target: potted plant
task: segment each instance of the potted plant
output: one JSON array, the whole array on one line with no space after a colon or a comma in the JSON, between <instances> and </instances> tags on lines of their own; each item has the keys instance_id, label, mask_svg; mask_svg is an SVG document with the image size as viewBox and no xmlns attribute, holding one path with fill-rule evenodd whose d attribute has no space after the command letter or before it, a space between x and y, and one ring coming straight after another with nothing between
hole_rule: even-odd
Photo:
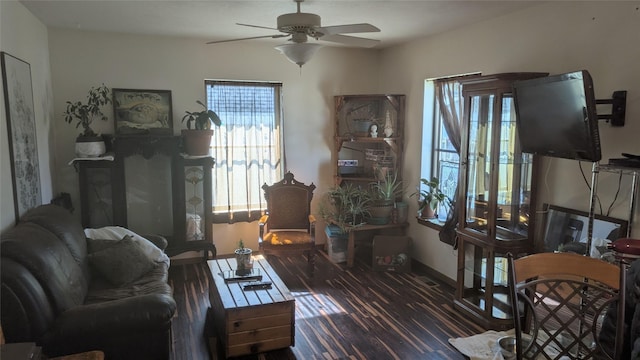
<instances>
[{"instance_id":1,"label":"potted plant","mask_svg":"<svg viewBox=\"0 0 640 360\"><path fill-rule=\"evenodd\" d=\"M439 179L436 177L432 177L430 181L422 177L420 181L422 185L426 186L426 188L421 188L411 196L418 195L418 209L421 218L431 219L436 217L436 211L440 203L450 203L450 199L441 191Z\"/></svg>"},{"instance_id":2,"label":"potted plant","mask_svg":"<svg viewBox=\"0 0 640 360\"><path fill-rule=\"evenodd\" d=\"M341 186L337 186L330 189L327 193L324 200L320 205L319 211L324 220L329 224L333 224L338 226L345 234L352 227L363 225L365 218L369 216L369 211L371 204L371 194L369 190L356 186L351 183L346 183Z\"/></svg>"},{"instance_id":3,"label":"potted plant","mask_svg":"<svg viewBox=\"0 0 640 360\"><path fill-rule=\"evenodd\" d=\"M202 106L204 110L196 111L186 111L186 114L182 117L182 122L186 122L187 129L182 129L182 135L184 140L185 150L188 155L197 156L207 155L209 152L210 145L213 134L212 124L220 126L222 122L218 115L213 111L207 108L205 104L198 100L195 102Z\"/></svg>"},{"instance_id":4,"label":"potted plant","mask_svg":"<svg viewBox=\"0 0 640 360\"><path fill-rule=\"evenodd\" d=\"M245 247L242 238L238 243L238 248L234 251L237 264L237 270L236 268L237 275L243 276L247 274L251 271L252 267L251 257L252 255L252 249Z\"/></svg>"},{"instance_id":5,"label":"potted plant","mask_svg":"<svg viewBox=\"0 0 640 360\"><path fill-rule=\"evenodd\" d=\"M66 122L71 124L75 119L77 121L76 128L82 127L82 131L76 139L75 149L77 157L95 157L103 155L106 150L104 139L91 128L91 125L95 119L100 119L104 121L108 119L102 112L102 107L111 102L111 90L103 84L98 87L91 87L88 93L86 104L79 101L75 102L67 101L67 105L64 114Z\"/></svg>"},{"instance_id":6,"label":"potted plant","mask_svg":"<svg viewBox=\"0 0 640 360\"><path fill-rule=\"evenodd\" d=\"M372 198L373 200L369 212L371 216L369 222L372 223L382 225L387 224L389 221L397 198L401 197L403 190L401 181L397 179L397 175L393 174L387 173L382 180L372 183Z\"/></svg>"}]
</instances>

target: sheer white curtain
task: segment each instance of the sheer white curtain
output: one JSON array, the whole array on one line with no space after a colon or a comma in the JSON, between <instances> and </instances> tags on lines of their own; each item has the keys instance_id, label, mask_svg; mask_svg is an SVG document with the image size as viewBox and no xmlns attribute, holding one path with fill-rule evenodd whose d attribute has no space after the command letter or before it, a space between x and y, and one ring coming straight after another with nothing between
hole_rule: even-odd
<instances>
[{"instance_id":1,"label":"sheer white curtain","mask_svg":"<svg viewBox=\"0 0 640 360\"><path fill-rule=\"evenodd\" d=\"M452 78L454 79L439 80L435 82L436 90L436 98L438 102L438 106L443 120L443 125L452 144L459 155L461 147L461 124L463 117L463 106L464 100L462 96L462 86L459 81L459 78Z\"/></svg>"},{"instance_id":2,"label":"sheer white curtain","mask_svg":"<svg viewBox=\"0 0 640 360\"><path fill-rule=\"evenodd\" d=\"M435 94L443 125L451 143L459 155L461 150L461 132L463 117L463 111L464 99L462 95L462 86L459 81L460 77L437 80L435 84L436 89ZM458 220L459 208L456 204L456 200L458 196L459 187L456 187L455 195L452 201L450 209L445 222L439 234L440 240L457 248L457 242L455 230Z\"/></svg>"},{"instance_id":3,"label":"sheer white curtain","mask_svg":"<svg viewBox=\"0 0 640 360\"><path fill-rule=\"evenodd\" d=\"M280 180L283 175L283 167L281 132L282 126L281 103L281 83L218 81L205 82L208 107L217 113L222 121L222 126L215 129L214 137L212 141L212 150L215 161L213 180L213 204L214 222L221 223L226 222L253 221L258 219L266 206L261 186L265 183L270 184Z\"/></svg>"}]
</instances>

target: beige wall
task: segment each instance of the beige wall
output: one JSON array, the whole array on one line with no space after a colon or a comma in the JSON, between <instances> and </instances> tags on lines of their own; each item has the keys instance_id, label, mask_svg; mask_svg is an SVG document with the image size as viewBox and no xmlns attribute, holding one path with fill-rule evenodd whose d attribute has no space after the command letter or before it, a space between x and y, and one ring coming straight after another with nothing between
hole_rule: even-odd
<instances>
[{"instance_id":1,"label":"beige wall","mask_svg":"<svg viewBox=\"0 0 640 360\"><path fill-rule=\"evenodd\" d=\"M639 153L640 114L640 45L640 14L631 2L565 2L545 4L506 16L382 51L324 48L300 71L270 46L253 41L206 46L202 40L71 31L45 28L18 3L2 1L2 49L31 62L38 121L38 135L44 198L47 202L53 192L70 191L78 208L77 175L67 163L73 156L73 141L77 132L61 118L65 101L83 98L90 86L104 82L110 87L172 90L174 110L174 130L179 133L181 115L203 94L203 78L214 78L283 81L288 167L304 182L315 181L319 198L332 183L331 152L333 141L332 96L339 94L374 93L403 93L407 95L407 115L404 176L410 189L417 186L422 142L423 82L426 78L477 71L487 74L512 71L543 71L554 73L583 69L589 70L594 79L597 98L607 98L615 90L628 90L627 125L623 128L613 128L602 122L600 126L604 159L619 156L619 152ZM547 158L543 163L541 180L541 201L584 210L588 208L588 190L581 177L577 162ZM412 223L409 231L414 240L414 258L455 280L457 252L437 239L437 232ZM254 249L257 224L214 225L216 244L221 254L232 252L238 238L251 239ZM1 170L2 228L13 222L10 177L6 172L6 134L1 135ZM605 207L612 201L617 182L617 177L601 174L600 196ZM624 217L627 204L622 200L614 209L613 216ZM113 122L97 125L98 130L112 132ZM624 180L620 197L628 198L629 182ZM590 172L588 164L583 164L586 173ZM415 211L415 203L411 201L411 212Z\"/></svg>"},{"instance_id":2,"label":"beige wall","mask_svg":"<svg viewBox=\"0 0 640 360\"><path fill-rule=\"evenodd\" d=\"M425 79L479 71L485 74L504 72L537 71L556 73L587 69L594 79L596 98L609 98L614 90L628 90L626 125L616 129L603 122L599 125L604 160L620 156L621 151L640 154L640 67L640 13L637 9L637 2L558 2L531 8L523 11L411 43L385 50L381 62L381 82L387 91L408 94L404 177L410 190L416 187L420 174L419 169L422 140L423 83ZM544 159L540 179L541 203L545 202L586 211L589 207L589 190L582 179L578 162L558 159ZM414 241L414 257L451 278L456 279L457 252L439 240L436 231L412 223L409 232ZM605 210L614 198L618 176L600 173L599 194ZM628 215L629 182L627 177L611 215L624 218ZM590 181L591 163L583 163L582 167ZM410 201L410 213L415 213L415 201ZM544 214L539 213L536 218L540 224L544 220ZM634 233L636 237L640 236L640 228L636 225Z\"/></svg>"},{"instance_id":3,"label":"beige wall","mask_svg":"<svg viewBox=\"0 0 640 360\"><path fill-rule=\"evenodd\" d=\"M79 204L77 173L66 163L74 157L74 142L77 132L74 126L66 124L61 114L64 110L65 101L85 98L88 87L103 83L112 88L151 89L166 89L172 91L174 132L178 134L183 125L180 121L185 110L193 110L197 99L204 100L204 79L270 80L283 82L284 110L287 169L293 172L298 180L317 184L315 208L319 198L333 183L333 171L331 165L331 151L333 144L333 95L376 92L377 88L378 55L376 51L339 48L323 48L301 69L289 62L269 44L248 41L228 44L206 45L203 40L74 31L49 29L49 43L55 104L54 133L59 145L56 149L56 189L72 194L74 204ZM220 254L232 253L240 237L248 246L257 249L257 222L249 224L214 225L215 242ZM113 121L97 123L95 131L113 133ZM112 110L108 108L107 116L112 119Z\"/></svg>"},{"instance_id":4,"label":"beige wall","mask_svg":"<svg viewBox=\"0 0 640 360\"><path fill-rule=\"evenodd\" d=\"M53 110L53 102L50 75L47 28L22 5L16 1L0 1L0 50L29 63L30 67L32 80L37 142L41 186L42 202L47 204L53 196L52 183L53 151L54 141L51 129ZM10 163L6 112L4 101L4 93L0 106L0 231L4 231L15 223L12 177ZM1 86L0 93L5 88Z\"/></svg>"}]
</instances>

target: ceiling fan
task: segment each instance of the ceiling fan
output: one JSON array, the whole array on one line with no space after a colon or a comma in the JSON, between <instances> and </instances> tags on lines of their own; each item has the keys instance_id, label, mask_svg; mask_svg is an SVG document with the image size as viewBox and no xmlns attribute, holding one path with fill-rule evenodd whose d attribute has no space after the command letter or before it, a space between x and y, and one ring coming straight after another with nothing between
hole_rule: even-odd
<instances>
[{"instance_id":1,"label":"ceiling fan","mask_svg":"<svg viewBox=\"0 0 640 360\"><path fill-rule=\"evenodd\" d=\"M304 13L300 11L300 5L305 0L294 0L297 4L297 12L280 15L277 19L277 28L238 23L238 25L279 31L281 33L277 34L206 42L212 44L228 42L264 38L278 38L289 37L290 44L276 46L276 49L282 52L291 61L301 66L309 60L313 54L323 45L307 42L309 37L319 40L339 43L352 46L365 47L372 47L379 43L379 40L343 35L344 34L374 32L379 32L380 29L368 23L351 24L321 27L321 20L320 16L310 13Z\"/></svg>"}]
</instances>

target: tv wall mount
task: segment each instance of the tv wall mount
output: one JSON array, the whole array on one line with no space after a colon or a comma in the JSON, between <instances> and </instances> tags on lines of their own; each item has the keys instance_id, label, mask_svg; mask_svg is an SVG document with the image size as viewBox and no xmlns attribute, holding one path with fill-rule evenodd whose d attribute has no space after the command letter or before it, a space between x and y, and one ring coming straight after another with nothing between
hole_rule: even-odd
<instances>
[{"instance_id":1,"label":"tv wall mount","mask_svg":"<svg viewBox=\"0 0 640 360\"><path fill-rule=\"evenodd\" d=\"M611 104L611 114L598 114L598 120L604 120L610 122L611 126L620 127L624 126L625 122L626 108L626 97L627 91L614 91L611 99L597 99L596 104Z\"/></svg>"}]
</instances>

